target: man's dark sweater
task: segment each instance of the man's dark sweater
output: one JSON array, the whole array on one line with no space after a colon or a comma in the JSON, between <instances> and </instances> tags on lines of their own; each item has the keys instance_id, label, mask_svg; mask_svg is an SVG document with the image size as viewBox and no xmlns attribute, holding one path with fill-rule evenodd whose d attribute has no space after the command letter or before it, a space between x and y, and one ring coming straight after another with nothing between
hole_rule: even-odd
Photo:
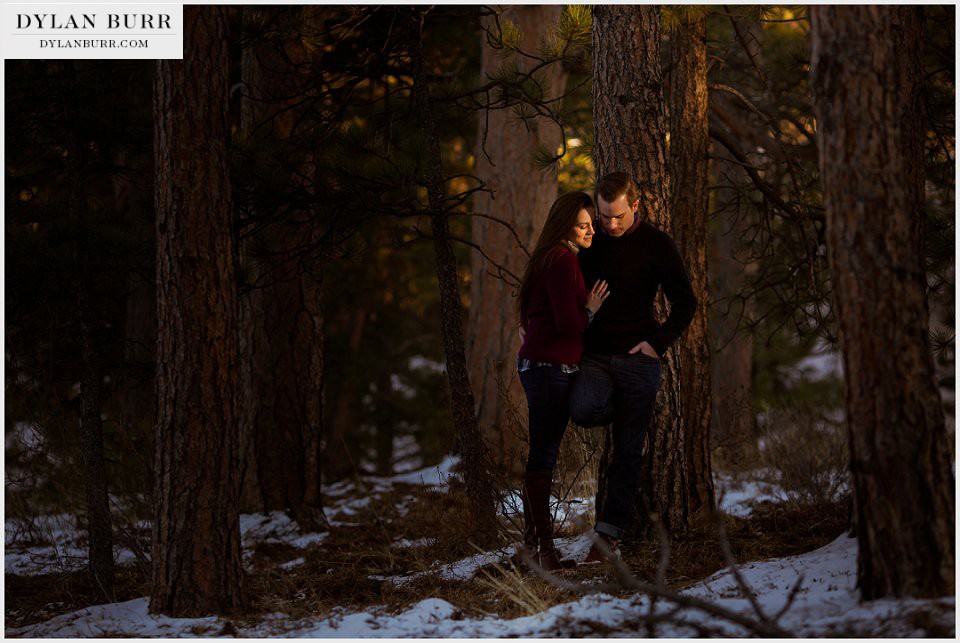
<instances>
[{"instance_id":1,"label":"man's dark sweater","mask_svg":"<svg viewBox=\"0 0 960 643\"><path fill-rule=\"evenodd\" d=\"M676 246L668 235L648 224L641 222L623 236L614 238L601 231L595 236L591 247L582 251L579 256L588 290L598 279L606 279L610 293L585 334L585 351L609 355L625 354L642 341L648 342L661 357L691 322L698 303ZM653 302L660 285L670 303L670 313L663 325L658 324L654 315Z\"/></svg>"}]
</instances>

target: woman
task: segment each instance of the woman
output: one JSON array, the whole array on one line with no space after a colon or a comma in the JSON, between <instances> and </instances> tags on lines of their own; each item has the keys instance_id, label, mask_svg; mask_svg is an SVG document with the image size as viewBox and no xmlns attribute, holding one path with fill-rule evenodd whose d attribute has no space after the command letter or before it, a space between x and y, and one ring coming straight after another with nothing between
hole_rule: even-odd
<instances>
[{"instance_id":1,"label":"woman","mask_svg":"<svg viewBox=\"0 0 960 643\"><path fill-rule=\"evenodd\" d=\"M525 529L524 540L527 554L544 569L551 570L573 565L573 561L561 561L554 547L552 519L549 504L553 473L563 435L569 419L568 397L583 349L582 336L593 316L608 295L606 282L599 281L588 295L576 255L580 249L590 247L594 233L592 224L594 209L591 197L583 192L572 192L559 197L552 207L521 281L518 303L523 339L518 358L518 371L528 402L530 444L522 492Z\"/></svg>"}]
</instances>

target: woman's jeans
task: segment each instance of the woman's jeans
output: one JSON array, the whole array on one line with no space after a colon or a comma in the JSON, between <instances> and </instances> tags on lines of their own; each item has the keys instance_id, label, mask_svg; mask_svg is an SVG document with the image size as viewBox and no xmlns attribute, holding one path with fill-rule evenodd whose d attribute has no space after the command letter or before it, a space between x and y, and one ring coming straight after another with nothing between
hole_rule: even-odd
<instances>
[{"instance_id":1,"label":"woman's jeans","mask_svg":"<svg viewBox=\"0 0 960 643\"><path fill-rule=\"evenodd\" d=\"M530 442L526 473L552 471L556 464L561 443L569 418L569 395L577 373L563 373L559 366L537 366L519 373L521 383L525 391L528 404Z\"/></svg>"},{"instance_id":2,"label":"woman's jeans","mask_svg":"<svg viewBox=\"0 0 960 643\"><path fill-rule=\"evenodd\" d=\"M585 427L601 426L612 423L613 455L607 469L607 486L603 506L603 515L597 517L596 531L619 539L631 518L639 491L644 437L653 415L655 401L661 378L661 360L639 353L632 355L600 355L591 353L584 355L570 399L570 411L575 423Z\"/></svg>"}]
</instances>

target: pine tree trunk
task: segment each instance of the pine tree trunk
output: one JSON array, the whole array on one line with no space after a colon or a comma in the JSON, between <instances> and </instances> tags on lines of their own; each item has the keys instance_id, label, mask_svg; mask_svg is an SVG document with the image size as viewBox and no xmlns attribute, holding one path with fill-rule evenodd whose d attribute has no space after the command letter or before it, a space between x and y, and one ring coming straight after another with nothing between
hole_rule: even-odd
<instances>
[{"instance_id":1,"label":"pine tree trunk","mask_svg":"<svg viewBox=\"0 0 960 643\"><path fill-rule=\"evenodd\" d=\"M663 90L660 45L660 10L658 6L598 5L593 8L593 111L595 136L594 153L597 175L602 176L610 172L623 171L632 175L639 189L639 216L666 231L670 231L669 188L667 169L666 134L667 123Z\"/></svg>"},{"instance_id":2,"label":"pine tree trunk","mask_svg":"<svg viewBox=\"0 0 960 643\"><path fill-rule=\"evenodd\" d=\"M90 296L91 288L89 270L86 259L82 259L78 297L80 312L80 333L82 366L80 398L81 407L80 420L81 447L85 476L84 483L86 496L90 569L96 587L107 599L112 599L114 575L112 520L109 505L101 417L101 384L103 377L93 329L93 317ZM80 255L87 254L85 248Z\"/></svg>"},{"instance_id":3,"label":"pine tree trunk","mask_svg":"<svg viewBox=\"0 0 960 643\"><path fill-rule=\"evenodd\" d=\"M928 316L923 246L924 205L923 132L921 125L921 49L922 9L910 7L878 6L815 6L811 12L813 41L811 76L818 129L821 175L827 216L833 295L843 359L859 546L858 581L864 600L890 596L933 597L955 593L954 482L941 403L928 341Z\"/></svg>"},{"instance_id":4,"label":"pine tree trunk","mask_svg":"<svg viewBox=\"0 0 960 643\"><path fill-rule=\"evenodd\" d=\"M711 402L710 356L708 322L709 318L706 247L708 200L708 108L706 30L706 14L684 14L675 34L670 97L670 174L672 178L672 198L673 236L686 268L695 294L700 303L691 323L672 350L681 365L679 372L680 397L685 421L684 448L686 476L684 513L680 524L695 523L703 524L715 507L710 447Z\"/></svg>"},{"instance_id":5,"label":"pine tree trunk","mask_svg":"<svg viewBox=\"0 0 960 643\"><path fill-rule=\"evenodd\" d=\"M321 510L320 474L323 386L323 319L316 267L299 265L291 256L292 249L312 242L309 223L293 227L269 211L254 213L261 228L245 241L242 261L252 289L241 301L240 315L241 375L241 400L240 423L246 474L245 495L248 502L254 495L258 511L291 511L302 527L315 528L324 522ZM243 51L242 74L245 94L241 112L243 133L253 138L274 137L282 141L290 137L300 112L292 107L287 97L298 95L297 76L290 63L304 62L308 55L299 43L270 42L256 44ZM278 9L258 9L276 14ZM310 173L309 163L302 171Z\"/></svg>"},{"instance_id":6,"label":"pine tree trunk","mask_svg":"<svg viewBox=\"0 0 960 643\"><path fill-rule=\"evenodd\" d=\"M725 146L718 145L713 148L714 188L712 192L713 203L708 245L708 259L710 267L710 338L714 353L711 362L712 387L711 444L714 456L727 468L742 471L753 469L759 464L758 428L752 402L754 341L753 334L740 328L742 320L752 318L756 307L754 297L746 294L748 280L757 272L757 262L750 259L742 244L749 236L751 218L747 207L741 207L741 193L737 188L750 180ZM743 48L747 51L741 64L749 64L748 57L762 63L763 51L760 45L763 27L759 21L746 21ZM722 91L710 94L711 107L717 111L730 109L762 128L757 115L732 101ZM719 119L715 119L710 127L723 127Z\"/></svg>"},{"instance_id":7,"label":"pine tree trunk","mask_svg":"<svg viewBox=\"0 0 960 643\"><path fill-rule=\"evenodd\" d=\"M300 274L250 293L243 305L243 337L246 350L240 357L250 362L244 370L248 377L243 379L242 429L252 444L258 511L291 511L303 528L315 528L322 524L320 485L320 443L322 434L323 366L323 324L319 285L307 274Z\"/></svg>"},{"instance_id":8,"label":"pine tree trunk","mask_svg":"<svg viewBox=\"0 0 960 643\"><path fill-rule=\"evenodd\" d=\"M184 60L159 60L154 93L158 272L158 349L156 453L156 508L154 528L151 611L182 617L235 612L244 606L243 575L240 544L237 397L237 300L232 233L232 197L229 179L227 103L229 72L226 7L184 7Z\"/></svg>"},{"instance_id":9,"label":"pine tree trunk","mask_svg":"<svg viewBox=\"0 0 960 643\"><path fill-rule=\"evenodd\" d=\"M136 247L128 262L125 290L123 365L116 392L120 399L120 423L117 428L128 454L128 470L135 468L149 490L153 477L153 436L156 412L155 385L157 329L156 265L153 171L153 149L136 150L121 148L114 152L114 164L127 170L112 175L113 206L118 213L123 213L125 234ZM150 104L153 94L145 96L144 88L152 85L152 74L131 75L126 78L124 97L128 104L139 110L139 105ZM153 63L143 61L147 68L152 69Z\"/></svg>"},{"instance_id":10,"label":"pine tree trunk","mask_svg":"<svg viewBox=\"0 0 960 643\"><path fill-rule=\"evenodd\" d=\"M392 474L393 454L393 445L395 434L395 426L394 417L396 410L396 406L392 389L391 370L382 366L376 378L377 394L375 404L374 419L375 423L376 469L378 475L387 476Z\"/></svg>"},{"instance_id":11,"label":"pine tree trunk","mask_svg":"<svg viewBox=\"0 0 960 643\"><path fill-rule=\"evenodd\" d=\"M114 177L113 191L116 211L126 213L126 230L138 249L131 260L126 277L126 291L124 319L123 373L118 389L120 397L120 424L118 428L129 451L129 458L149 487L153 476L152 440L156 414L155 383L157 331L157 301L156 290L153 197L153 187L148 178L133 178L125 173ZM152 158L131 157L118 154L116 162L119 167L131 168L135 177L149 177L152 173Z\"/></svg>"},{"instance_id":12,"label":"pine tree trunk","mask_svg":"<svg viewBox=\"0 0 960 643\"><path fill-rule=\"evenodd\" d=\"M87 529L89 542L88 553L89 568L94 585L108 600L112 599L114 576L112 521L109 506L108 489L104 453L101 412L101 383L103 378L95 330L97 323L92 297L93 288L92 261L88 236L92 226L87 205L85 166L85 145L80 133L81 125L69 99L77 82L73 61L64 61L61 65L64 83L64 117L68 125L69 150L65 157L66 168L70 183L68 206L71 222L76 227L78 238L75 244L75 256L78 273L76 284L79 339L81 359L79 437L83 466Z\"/></svg>"},{"instance_id":13,"label":"pine tree trunk","mask_svg":"<svg viewBox=\"0 0 960 643\"><path fill-rule=\"evenodd\" d=\"M711 344L715 351L711 360L712 389L711 446L723 466L738 470L748 470L758 463L757 425L752 403L753 379L753 335L740 329L741 318L750 316L754 308L753 297L742 299L747 276L756 270L756 263L748 263L739 245L747 232L749 222L740 210L735 178L742 175L731 162L715 161L717 188L713 191L714 205L708 245L709 251L711 308L709 322ZM728 151L719 146L714 153L720 159L732 159Z\"/></svg>"},{"instance_id":14,"label":"pine tree trunk","mask_svg":"<svg viewBox=\"0 0 960 643\"><path fill-rule=\"evenodd\" d=\"M456 261L450 237L448 217L444 202L446 193L439 136L425 72L421 10L414 10L414 17L419 23L413 26L412 60L413 72L413 102L418 115L427 153L424 179L428 197L428 215L431 222L441 303L441 325L451 404L451 409L466 489L469 495L476 544L487 544L494 540L498 531L495 509L496 505L489 452L483 441L476 418L474 397L467 368Z\"/></svg>"},{"instance_id":15,"label":"pine tree trunk","mask_svg":"<svg viewBox=\"0 0 960 643\"><path fill-rule=\"evenodd\" d=\"M663 231L672 231L669 176L667 172L666 119L661 66L659 6L599 5L593 9L595 162L598 176L615 171L624 171L632 175L639 189L639 216ZM711 487L709 466L692 471L687 461L698 450L690 442L687 412L679 351L672 349L662 358L662 376L655 417L651 425L637 514L637 531L644 532L649 526L648 512L655 511L666 526L673 531L687 530L707 497L706 490ZM665 319L665 304L661 295L655 305L658 318Z\"/></svg>"},{"instance_id":16,"label":"pine tree trunk","mask_svg":"<svg viewBox=\"0 0 960 643\"><path fill-rule=\"evenodd\" d=\"M516 449L516 435L509 423L505 393L525 412L524 394L515 370L515 359L520 346L516 317L516 285L510 278L499 274L498 264L518 276L522 274L527 258L519 243L531 251L557 193L556 169L543 170L535 167L534 158L542 146L554 151L562 143L560 127L544 119L520 121L511 109L494 109L479 113L475 173L485 181L492 193L477 193L474 198L474 211L494 216L510 224L517 236L498 222L480 217L472 218L471 239L498 265L494 265L479 253L472 254L470 301L468 325L468 351L471 380L476 388L478 421L487 443L494 446L494 457L501 463ZM563 10L559 5L503 7L500 19L513 21L523 35L522 48L533 53L539 44L556 26ZM488 47L486 33L482 33L481 79L489 77L506 64L515 64L522 71L532 66L529 58L513 54L504 59L502 51ZM556 97L562 93L567 75L558 63L541 72L545 97ZM497 29L494 17L486 17L482 25L489 29Z\"/></svg>"},{"instance_id":17,"label":"pine tree trunk","mask_svg":"<svg viewBox=\"0 0 960 643\"><path fill-rule=\"evenodd\" d=\"M363 397L358 375L361 365L351 361L338 370L337 385L333 416L326 427L327 437L324 452L325 474L329 481L340 480L354 473L354 461L347 440L351 430L355 429L357 424L357 403ZM349 333L346 355L358 355L365 338L365 332L371 312L362 304L356 303L348 313Z\"/></svg>"}]
</instances>

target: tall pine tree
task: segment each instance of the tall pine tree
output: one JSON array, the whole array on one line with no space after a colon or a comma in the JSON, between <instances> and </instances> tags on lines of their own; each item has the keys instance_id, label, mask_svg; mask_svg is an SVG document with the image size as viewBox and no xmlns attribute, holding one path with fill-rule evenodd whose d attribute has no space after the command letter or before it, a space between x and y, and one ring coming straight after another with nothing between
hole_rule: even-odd
<instances>
[{"instance_id":1,"label":"tall pine tree","mask_svg":"<svg viewBox=\"0 0 960 643\"><path fill-rule=\"evenodd\" d=\"M924 132L921 125L923 71L921 61L922 8L885 6L815 6L811 12L813 47L811 75L814 94L834 305L843 357L851 468L856 504L856 526L859 544L858 583L865 600L888 596L937 596L954 594L955 532L954 476L928 338L929 327L924 256Z\"/></svg>"},{"instance_id":2,"label":"tall pine tree","mask_svg":"<svg viewBox=\"0 0 960 643\"><path fill-rule=\"evenodd\" d=\"M155 86L155 130L158 300L157 401L155 480L156 505L153 538L151 610L177 617L235 612L244 606L244 587L240 545L237 395L237 294L232 233L232 196L229 176L227 103L230 59L227 36L227 7L184 7L184 58L158 61Z\"/></svg>"}]
</instances>

